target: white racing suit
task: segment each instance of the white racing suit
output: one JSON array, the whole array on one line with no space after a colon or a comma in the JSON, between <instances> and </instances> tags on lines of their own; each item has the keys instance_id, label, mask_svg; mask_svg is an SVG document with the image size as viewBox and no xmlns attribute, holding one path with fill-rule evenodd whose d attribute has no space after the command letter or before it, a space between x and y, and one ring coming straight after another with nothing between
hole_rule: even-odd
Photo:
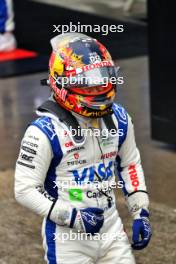
<instances>
[{"instance_id":1,"label":"white racing suit","mask_svg":"<svg viewBox=\"0 0 176 264\"><path fill-rule=\"evenodd\" d=\"M0 33L8 32L9 31L13 31L14 29L14 16L13 9L12 0L0 0Z\"/></svg>"},{"instance_id":2,"label":"white racing suit","mask_svg":"<svg viewBox=\"0 0 176 264\"><path fill-rule=\"evenodd\" d=\"M21 150L16 164L15 181L15 195L18 202L31 210L44 217L42 232L44 249L45 249L45 261L50 264L90 264L97 263L106 264L110 263L117 264L134 264L135 262L127 236L124 229L116 207L116 201L114 193L115 171L115 159L118 163L118 171L120 183L123 183L123 188L130 212L134 218L140 213L141 208L147 209L149 204L139 152L136 146L133 127L131 119L122 106L114 104L113 109L114 113L112 117L118 132L115 136L109 135L104 139L101 135L87 134L84 141L80 144L76 144L72 137L67 127L60 121L56 115L49 113L37 112L41 117L35 121L28 127L21 144ZM96 207L104 209L104 216L105 220L103 226L100 231L98 238L94 239L90 236L81 237L81 234L75 230L63 225L64 221L68 216L68 209L70 205L74 208L79 208ZM111 203L110 207L106 196L97 187L97 178L99 182L103 181L108 182L108 189L105 188L105 193L111 197ZM86 129L90 126L89 122L84 122L84 118L78 120L81 127ZM102 118L99 118L100 125L102 130L106 128ZM59 225L53 220L58 218L58 209L61 216ZM52 211L54 200L58 202ZM52 217L48 218L49 212ZM71 236L75 235L74 240Z\"/></svg>"}]
</instances>

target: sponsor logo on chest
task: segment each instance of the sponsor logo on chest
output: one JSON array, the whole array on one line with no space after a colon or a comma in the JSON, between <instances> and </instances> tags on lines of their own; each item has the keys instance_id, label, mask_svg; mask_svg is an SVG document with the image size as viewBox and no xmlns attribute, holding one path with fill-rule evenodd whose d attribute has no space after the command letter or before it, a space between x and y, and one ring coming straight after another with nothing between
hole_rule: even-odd
<instances>
[{"instance_id":1,"label":"sponsor logo on chest","mask_svg":"<svg viewBox=\"0 0 176 264\"><path fill-rule=\"evenodd\" d=\"M97 178L97 174L100 179L100 181L107 180L111 177L113 176L113 161L110 161L106 167L106 169L104 163L101 163L97 165L99 166L94 166L86 167L80 170L77 169L71 170L68 171L71 172L75 181L80 184L81 183L88 182L86 181L92 182Z\"/></svg>"}]
</instances>

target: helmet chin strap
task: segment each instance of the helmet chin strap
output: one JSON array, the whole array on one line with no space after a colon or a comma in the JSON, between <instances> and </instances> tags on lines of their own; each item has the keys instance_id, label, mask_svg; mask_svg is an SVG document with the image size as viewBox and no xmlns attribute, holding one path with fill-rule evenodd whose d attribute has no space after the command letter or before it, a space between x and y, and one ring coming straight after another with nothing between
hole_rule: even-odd
<instances>
[{"instance_id":1,"label":"helmet chin strap","mask_svg":"<svg viewBox=\"0 0 176 264\"><path fill-rule=\"evenodd\" d=\"M72 112L72 115L75 116L77 120L81 122L81 123L87 127L91 127L90 126L94 128L100 128L100 125L99 118L95 118L87 117L82 116L74 112Z\"/></svg>"},{"instance_id":2,"label":"helmet chin strap","mask_svg":"<svg viewBox=\"0 0 176 264\"><path fill-rule=\"evenodd\" d=\"M100 126L99 118L95 118L87 117L83 116L72 111L71 110L71 114L80 122L84 125L86 126L84 127L88 127L90 126L94 128L99 128ZM52 91L49 99L50 100L56 102L54 98L54 94Z\"/></svg>"},{"instance_id":3,"label":"helmet chin strap","mask_svg":"<svg viewBox=\"0 0 176 264\"><path fill-rule=\"evenodd\" d=\"M92 127L95 128L100 128L100 121L99 123L100 119L95 118L91 120Z\"/></svg>"}]
</instances>

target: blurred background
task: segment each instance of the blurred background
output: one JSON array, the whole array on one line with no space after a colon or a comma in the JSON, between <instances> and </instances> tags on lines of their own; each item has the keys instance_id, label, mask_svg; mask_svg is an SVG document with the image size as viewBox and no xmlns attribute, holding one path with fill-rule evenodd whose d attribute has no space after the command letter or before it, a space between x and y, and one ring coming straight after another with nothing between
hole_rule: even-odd
<instances>
[{"instance_id":1,"label":"blurred background","mask_svg":"<svg viewBox=\"0 0 176 264\"><path fill-rule=\"evenodd\" d=\"M44 263L40 234L40 225L41 219L15 203L13 196L13 174L21 140L27 126L36 117L35 109L48 98L50 92L49 88L40 85L40 80L47 77L48 61L51 50L50 39L56 35L53 25L75 24L106 25L124 24L124 33L115 33L109 32L106 36L101 33L87 32L87 34L98 39L108 48L117 66L120 66L121 74L124 78L124 84L118 87L116 101L123 105L131 115L135 126L136 138L140 151L151 201L151 216L154 232L151 245L142 252L136 253L137 263L146 263L159 264L163 263L174 264L176 257L175 247L176 243L176 165L176 131L175 82L176 52L174 4L162 0L48 0L14 0L9 12L13 11L9 28L1 31L0 40L0 172L0 264L30 263L37 264ZM123 204L123 199L119 193L118 205L130 236L130 228L131 220ZM0 22L2 13L4 0L0 0Z\"/></svg>"}]
</instances>

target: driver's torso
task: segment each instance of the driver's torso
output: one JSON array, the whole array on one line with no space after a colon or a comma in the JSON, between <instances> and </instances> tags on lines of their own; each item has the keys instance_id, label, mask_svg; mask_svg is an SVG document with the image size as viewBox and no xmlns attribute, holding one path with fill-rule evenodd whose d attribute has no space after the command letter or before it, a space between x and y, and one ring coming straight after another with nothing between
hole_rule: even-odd
<instances>
[{"instance_id":1,"label":"driver's torso","mask_svg":"<svg viewBox=\"0 0 176 264\"><path fill-rule=\"evenodd\" d=\"M48 172L45 183L45 188L51 196L56 196L64 201L68 201L73 206L78 208L85 207L99 207L103 209L108 208L108 196L111 200L111 207L115 204L114 188L115 189L119 183L115 183L114 163L118 153L119 137L118 132L115 136L107 135L104 137L96 132L93 128L89 129L90 132L86 134L84 143L78 146L72 139L67 131L63 128L61 123L51 119L55 129L55 132L59 141L60 146L60 150L62 153L62 157L55 171ZM106 129L105 125L102 121L101 129ZM51 174L55 173L54 178Z\"/></svg>"}]
</instances>

